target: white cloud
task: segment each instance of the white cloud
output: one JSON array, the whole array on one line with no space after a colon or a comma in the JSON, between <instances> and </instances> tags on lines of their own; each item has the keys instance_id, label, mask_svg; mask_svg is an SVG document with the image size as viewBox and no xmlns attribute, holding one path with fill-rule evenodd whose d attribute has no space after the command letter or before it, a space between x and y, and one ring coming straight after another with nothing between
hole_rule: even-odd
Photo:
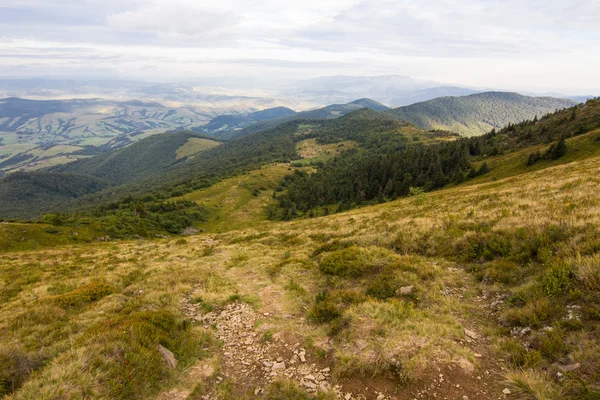
<instances>
[{"instance_id":1,"label":"white cloud","mask_svg":"<svg viewBox=\"0 0 600 400\"><path fill-rule=\"evenodd\" d=\"M600 2L575 0L569 2L554 0L418 0L259 0L251 2L240 0L221 0L217 2L202 0L135 0L126 2L114 0L22 0L16 5L12 0L0 0L0 75L41 74L81 75L87 65L90 71L100 71L122 76L161 79L232 75L253 77L264 76L293 79L336 74L369 75L394 73L458 84L492 87L530 88L535 86L577 88L600 88L600 78L592 66L600 64Z\"/></svg>"}]
</instances>

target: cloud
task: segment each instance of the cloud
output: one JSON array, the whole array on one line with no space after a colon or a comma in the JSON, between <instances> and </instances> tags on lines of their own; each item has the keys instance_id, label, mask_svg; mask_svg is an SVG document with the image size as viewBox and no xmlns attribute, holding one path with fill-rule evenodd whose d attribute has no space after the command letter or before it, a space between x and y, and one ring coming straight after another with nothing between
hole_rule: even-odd
<instances>
[{"instance_id":1,"label":"cloud","mask_svg":"<svg viewBox=\"0 0 600 400\"><path fill-rule=\"evenodd\" d=\"M155 34L159 36L176 39L186 37L200 41L229 36L243 18L232 11L225 9L210 7L199 2L187 1L176 2L158 1L151 4L144 5L137 9L118 13L108 16L107 21L109 27L124 31Z\"/></svg>"},{"instance_id":2,"label":"cloud","mask_svg":"<svg viewBox=\"0 0 600 400\"><path fill-rule=\"evenodd\" d=\"M162 79L203 77L228 74L255 78L267 75L284 79L305 78L322 75L349 74L353 75L400 74L450 83L491 87L530 87L535 86L600 87L600 78L592 67L600 62L600 2L575 0L569 2L554 0L417 0L258 0L250 2L242 0L222 0L210 3L203 0L59 0L51 2L44 0L0 0L0 74L12 74L35 61L28 70L41 71L44 65L48 76L54 73L79 75L84 64L94 71L109 71L117 76Z\"/></svg>"}]
</instances>

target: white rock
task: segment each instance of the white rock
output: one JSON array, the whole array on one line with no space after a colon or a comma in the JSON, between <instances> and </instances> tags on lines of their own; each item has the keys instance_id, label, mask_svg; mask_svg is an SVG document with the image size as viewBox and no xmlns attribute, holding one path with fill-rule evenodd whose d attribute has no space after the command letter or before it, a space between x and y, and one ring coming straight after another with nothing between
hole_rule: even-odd
<instances>
[{"instance_id":1,"label":"white rock","mask_svg":"<svg viewBox=\"0 0 600 400\"><path fill-rule=\"evenodd\" d=\"M285 362L281 361L283 362L278 362L273 364L272 369L274 371L281 370L285 370L286 368Z\"/></svg>"}]
</instances>

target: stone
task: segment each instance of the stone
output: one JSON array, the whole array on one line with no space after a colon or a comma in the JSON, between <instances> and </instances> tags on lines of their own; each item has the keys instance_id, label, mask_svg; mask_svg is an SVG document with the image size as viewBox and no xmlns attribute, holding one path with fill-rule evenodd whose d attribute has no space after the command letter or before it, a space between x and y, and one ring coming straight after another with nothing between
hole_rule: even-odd
<instances>
[{"instance_id":1,"label":"stone","mask_svg":"<svg viewBox=\"0 0 600 400\"><path fill-rule=\"evenodd\" d=\"M501 392L506 395L510 395L511 393L511 391L507 388L506 388Z\"/></svg>"},{"instance_id":2,"label":"stone","mask_svg":"<svg viewBox=\"0 0 600 400\"><path fill-rule=\"evenodd\" d=\"M576 363L572 364L563 366L559 366L559 369L564 372L568 372L580 369L581 368L581 364L579 363Z\"/></svg>"},{"instance_id":3,"label":"stone","mask_svg":"<svg viewBox=\"0 0 600 400\"><path fill-rule=\"evenodd\" d=\"M316 389L316 387L317 387L315 383L309 381L305 381L301 384L305 387L309 389Z\"/></svg>"},{"instance_id":4,"label":"stone","mask_svg":"<svg viewBox=\"0 0 600 400\"><path fill-rule=\"evenodd\" d=\"M363 339L360 339L356 341L356 345L360 351L364 350L367 346L368 345L367 341Z\"/></svg>"},{"instance_id":5,"label":"stone","mask_svg":"<svg viewBox=\"0 0 600 400\"><path fill-rule=\"evenodd\" d=\"M173 369L177 368L177 363L178 363L173 353L165 347L159 344L158 349L166 364L168 368Z\"/></svg>"},{"instance_id":6,"label":"stone","mask_svg":"<svg viewBox=\"0 0 600 400\"><path fill-rule=\"evenodd\" d=\"M385 399L385 395L381 394L380 394L377 396L377 400L381 400Z\"/></svg>"},{"instance_id":7,"label":"stone","mask_svg":"<svg viewBox=\"0 0 600 400\"><path fill-rule=\"evenodd\" d=\"M272 365L272 370L275 371L280 370L284 370L286 369L286 365L285 362L281 361L283 362L277 362Z\"/></svg>"},{"instance_id":8,"label":"stone","mask_svg":"<svg viewBox=\"0 0 600 400\"><path fill-rule=\"evenodd\" d=\"M405 286L407 287L402 287L400 288L400 292L402 295L406 295L412 293L414 288L414 286Z\"/></svg>"},{"instance_id":9,"label":"stone","mask_svg":"<svg viewBox=\"0 0 600 400\"><path fill-rule=\"evenodd\" d=\"M464 331L465 335L469 338L475 340L479 339L479 335L475 332L471 330L465 328Z\"/></svg>"}]
</instances>

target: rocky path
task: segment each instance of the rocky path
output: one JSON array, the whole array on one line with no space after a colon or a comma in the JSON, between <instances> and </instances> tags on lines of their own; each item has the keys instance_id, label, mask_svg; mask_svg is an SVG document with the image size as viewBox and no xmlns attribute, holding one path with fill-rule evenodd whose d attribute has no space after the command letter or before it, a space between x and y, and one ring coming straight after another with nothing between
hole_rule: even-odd
<instances>
[{"instance_id":1,"label":"rocky path","mask_svg":"<svg viewBox=\"0 0 600 400\"><path fill-rule=\"evenodd\" d=\"M230 304L219 310L202 315L196 312L195 307L188 303L184 308L188 316L208 328L215 329L218 339L222 341L222 360L221 372L217 380L229 379L242 393L252 393L258 397L273 380L282 378L293 381L311 393L321 392L332 393L338 398L347 400L354 399L366 399L365 395L348 392L332 380L331 369L320 360L314 360L299 343L291 343L276 333L272 335L258 332L256 326L258 320L268 320L270 316L267 312L262 315L257 313L248 304L236 302ZM382 400L391 398L382 393L376 393L374 398ZM203 399L210 400L217 398L208 393Z\"/></svg>"},{"instance_id":2,"label":"rocky path","mask_svg":"<svg viewBox=\"0 0 600 400\"><path fill-rule=\"evenodd\" d=\"M274 333L268 328L281 326L290 315L257 312L247 303L235 302L207 313L199 304L192 304L195 287L189 295L183 298L180 305L187 319L214 331L216 337L222 342L221 351L215 356L217 361L210 366L204 363L193 368L192 373L209 383L201 396L193 399L214 400L221 398L219 386L229 385L233 397L260 397L274 380L283 379L293 381L310 393L325 392L339 399L350 400L435 399L458 400L472 399L491 400L508 398L500 385L500 366L490 350L489 340L481 334L481 326L471 318L462 321L465 333L465 346L472 349L478 361L476 366L464 359L441 366L423 381L415 385L400 385L380 379L337 379L330 374L333 367L331 357L316 354L302 346L303 339L287 330L273 329ZM495 298L491 307L486 295L473 299L482 314L492 314L502 301ZM163 396L159 400L172 400L187 399L190 393L173 390ZM454 291L443 294L461 299L463 295L461 291ZM325 343L324 348L332 349L331 343Z\"/></svg>"}]
</instances>

